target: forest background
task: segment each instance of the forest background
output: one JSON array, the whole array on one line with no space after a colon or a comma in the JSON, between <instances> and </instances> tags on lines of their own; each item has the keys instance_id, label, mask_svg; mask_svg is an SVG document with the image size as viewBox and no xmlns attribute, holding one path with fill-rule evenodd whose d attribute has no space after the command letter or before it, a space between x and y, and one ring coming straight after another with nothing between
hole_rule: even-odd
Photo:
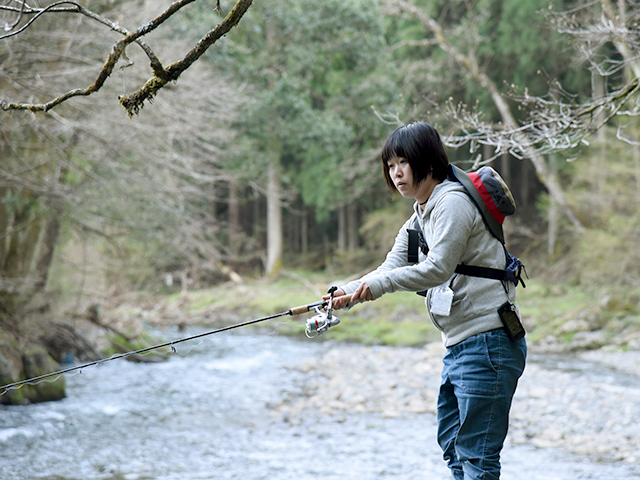
<instances>
[{"instance_id":1,"label":"forest background","mask_svg":"<svg viewBox=\"0 0 640 480\"><path fill-rule=\"evenodd\" d=\"M0 385L49 370L84 339L81 323L87 320L131 340L131 308L145 297L157 306L160 295L177 323L194 311L200 319L225 307L244 314L296 305L338 279L354 278L380 262L411 209L411 203L392 196L382 180L379 150L386 136L399 125L423 119L440 130L452 162L468 170L490 163L509 182L519 209L505 224L508 249L525 262L531 280L521 295L526 324L533 340L582 338L581 347L640 347L640 207L640 135L638 94L640 74L640 7L635 1L459 0L274 0L252 4L233 29L179 73L132 107L125 101L158 79L149 68L149 47L166 62L176 62L229 14L234 3L212 1L102 0L80 2L90 15L66 1L67 11L47 10L48 1L28 8L21 2L4 1L0 7L5 34L0 36L0 277ZM399 300L381 302L387 320L424 308L416 297L398 296ZM114 45L129 32L141 31L173 6L173 12L120 51ZM101 85L77 96L63 94L95 84L107 57L116 59ZM408 343L418 343L429 336L413 324ZM403 330L397 319L380 327L382 333ZM23 392L33 400L48 398L40 387ZM100 356L89 340L84 355Z\"/></svg>"}]
</instances>

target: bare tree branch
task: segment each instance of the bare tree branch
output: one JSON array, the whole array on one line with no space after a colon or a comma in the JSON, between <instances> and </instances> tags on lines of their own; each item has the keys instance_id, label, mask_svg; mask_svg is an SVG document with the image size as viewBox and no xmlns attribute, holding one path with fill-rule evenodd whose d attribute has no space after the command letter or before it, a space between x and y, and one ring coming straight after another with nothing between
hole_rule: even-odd
<instances>
[{"instance_id":1,"label":"bare tree branch","mask_svg":"<svg viewBox=\"0 0 640 480\"><path fill-rule=\"evenodd\" d=\"M223 21L219 25L209 32L185 55L183 59L168 66L161 75L157 74L146 82L142 88L132 94L123 96L120 100L120 104L125 108L130 116L137 114L143 106L145 100L151 100L158 90L165 86L168 82L177 80L180 75L205 53L208 48L212 45L220 38L230 31L240 20L252 3L252 0L239 0Z\"/></svg>"},{"instance_id":2,"label":"bare tree branch","mask_svg":"<svg viewBox=\"0 0 640 480\"><path fill-rule=\"evenodd\" d=\"M73 97L90 95L100 90L113 71L120 58L126 58L125 49L128 45L135 42L141 47L150 60L153 76L137 91L120 97L120 103L126 110L130 117L138 113L144 105L145 100L151 101L158 91L171 81L177 81L180 75L204 54L206 50L235 26L252 4L252 0L239 0L223 20L211 30L180 60L171 64L165 68L150 47L140 39L154 30L182 8L197 0L178 0L169 6L161 15L141 26L135 32L130 32L117 24L91 11L72 1L59 1L41 9L27 7L24 2L20 2L20 15L33 15L33 18L17 31L1 36L0 40L9 36L17 35L33 24L35 20L45 13L78 13L105 25L125 37L114 44L105 62L94 83L85 88L73 89L45 103L12 103L0 98L0 106L4 111L17 110L27 110L32 112L47 111ZM8 10L19 11L16 7L0 6L0 11Z\"/></svg>"},{"instance_id":3,"label":"bare tree branch","mask_svg":"<svg viewBox=\"0 0 640 480\"><path fill-rule=\"evenodd\" d=\"M10 24L9 22L5 23L4 28L5 31L10 31L14 29L21 22L24 11L26 6L26 2L22 1L19 8L9 7L8 4L13 0L7 0L7 4L0 6L0 10L4 10L15 11L17 14L16 20ZM5 38L2 36L0 36L0 39Z\"/></svg>"},{"instance_id":4,"label":"bare tree branch","mask_svg":"<svg viewBox=\"0 0 640 480\"><path fill-rule=\"evenodd\" d=\"M640 104L637 97L640 92L640 79L635 79L616 91L585 103L579 102L562 89L556 82L554 89L545 98L526 95L512 95L513 99L524 109L530 112L523 122L515 127L506 125L499 129L492 123L484 121L481 114L468 108L462 104L454 105L449 101L446 106L447 116L461 133L447 138L450 145L458 148L471 143L471 152L477 151L480 146L487 145L495 148L495 159L506 152L517 158L527 157L527 148L534 148L543 154L565 151L587 143L589 136L606 124L614 117L623 114L633 116L640 115ZM484 159L483 163L494 159Z\"/></svg>"},{"instance_id":5,"label":"bare tree branch","mask_svg":"<svg viewBox=\"0 0 640 480\"><path fill-rule=\"evenodd\" d=\"M444 139L457 147L471 142L471 152L478 150L476 143L481 142L485 144L497 143L502 149L497 149L501 154L505 147L499 139L504 138L504 130L508 131L511 145L507 148L510 153L520 152L517 157L526 157L530 159L536 170L538 177L563 210L578 232L584 231L584 227L567 202L555 176L549 169L540 151L534 147L515 118L508 103L493 80L481 69L473 51L462 52L449 40L440 24L423 10L406 0L389 0L389 4L393 6L398 12L404 13L416 19L434 36L439 48L445 52L489 93L495 106L500 114L502 121L502 126L486 125L479 121L479 116L468 115L465 108L450 109L449 113L455 119L461 120L458 127L469 133L460 137L449 137Z\"/></svg>"},{"instance_id":6,"label":"bare tree branch","mask_svg":"<svg viewBox=\"0 0 640 480\"><path fill-rule=\"evenodd\" d=\"M569 12L560 12L551 14L557 24L558 32L574 37L579 43L579 49L595 71L601 76L606 77L613 75L626 68L630 69L635 77L640 77L640 32L637 27L640 13L638 3L621 1L617 1L617 8L611 0L598 0L598 1L582 5ZM623 59L615 59L609 55L599 53L606 44L612 44L621 55ZM600 15L596 16L591 23L585 23L585 17L589 18L588 10L599 3L602 8Z\"/></svg>"}]
</instances>

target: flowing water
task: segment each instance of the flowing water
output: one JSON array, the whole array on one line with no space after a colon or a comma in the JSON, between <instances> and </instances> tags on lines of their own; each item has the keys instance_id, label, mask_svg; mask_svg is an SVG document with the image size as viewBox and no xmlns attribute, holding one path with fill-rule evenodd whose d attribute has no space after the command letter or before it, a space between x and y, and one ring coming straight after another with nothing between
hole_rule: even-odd
<instances>
[{"instance_id":1,"label":"flowing water","mask_svg":"<svg viewBox=\"0 0 640 480\"><path fill-rule=\"evenodd\" d=\"M308 375L292 367L304 359L320 358L331 344L327 342L293 340L276 336L232 332L182 344L168 362L139 364L116 359L67 378L67 398L58 402L20 406L0 407L0 480L196 480L200 479L277 480L450 479L435 440L435 416L428 414L413 414L391 419L369 414L347 414L340 421L313 411L293 426L274 407L287 396L303 394ZM503 480L555 480L640 478L640 467L627 464L601 464L544 449L508 445L503 455Z\"/></svg>"}]
</instances>

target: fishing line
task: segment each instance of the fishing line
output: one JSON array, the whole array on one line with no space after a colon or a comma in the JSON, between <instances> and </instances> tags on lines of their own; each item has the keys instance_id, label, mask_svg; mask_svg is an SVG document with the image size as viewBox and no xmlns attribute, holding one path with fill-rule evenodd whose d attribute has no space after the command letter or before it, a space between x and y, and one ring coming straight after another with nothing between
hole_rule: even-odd
<instances>
[{"instance_id":1,"label":"fishing line","mask_svg":"<svg viewBox=\"0 0 640 480\"><path fill-rule=\"evenodd\" d=\"M288 315L296 315L325 307L331 301L323 300L310 304L291 308L287 311L259 318L194 335L174 340L128 352L114 355L110 357L71 367L50 373L0 386L0 397L7 393L10 389L18 389L27 384L36 385L47 378L56 377L55 381L63 374L78 371L80 374L82 369L94 366L114 360L147 353L160 348L169 347L172 353L177 353L176 345L188 341L205 337L211 335L247 326L272 319ZM330 298L333 299L333 293Z\"/></svg>"},{"instance_id":2,"label":"fishing line","mask_svg":"<svg viewBox=\"0 0 640 480\"><path fill-rule=\"evenodd\" d=\"M204 343L204 339L200 339L200 340L197 344L191 345L189 349L185 352L178 351L178 350L174 348L171 352L179 356L184 357L188 356L194 349L199 347L200 346Z\"/></svg>"}]
</instances>

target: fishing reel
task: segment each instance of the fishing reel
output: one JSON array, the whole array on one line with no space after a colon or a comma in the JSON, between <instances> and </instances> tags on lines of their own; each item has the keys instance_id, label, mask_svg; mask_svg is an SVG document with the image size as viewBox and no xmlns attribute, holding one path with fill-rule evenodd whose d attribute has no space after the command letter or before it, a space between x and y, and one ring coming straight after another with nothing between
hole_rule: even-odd
<instances>
[{"instance_id":1,"label":"fishing reel","mask_svg":"<svg viewBox=\"0 0 640 480\"><path fill-rule=\"evenodd\" d=\"M340 319L334 315L329 316L329 312L323 312L320 307L315 307L314 310L318 313L307 320L305 332L308 338L313 338L327 331L327 329L340 323Z\"/></svg>"},{"instance_id":2,"label":"fishing reel","mask_svg":"<svg viewBox=\"0 0 640 480\"><path fill-rule=\"evenodd\" d=\"M337 316L333 315L333 303L334 293L338 288L334 286L329 289L330 297L326 304L327 308L326 312L321 310L324 305L320 305L313 307L317 314L306 321L306 326L305 333L308 338L314 338L324 333L331 327L340 323L340 320Z\"/></svg>"}]
</instances>

